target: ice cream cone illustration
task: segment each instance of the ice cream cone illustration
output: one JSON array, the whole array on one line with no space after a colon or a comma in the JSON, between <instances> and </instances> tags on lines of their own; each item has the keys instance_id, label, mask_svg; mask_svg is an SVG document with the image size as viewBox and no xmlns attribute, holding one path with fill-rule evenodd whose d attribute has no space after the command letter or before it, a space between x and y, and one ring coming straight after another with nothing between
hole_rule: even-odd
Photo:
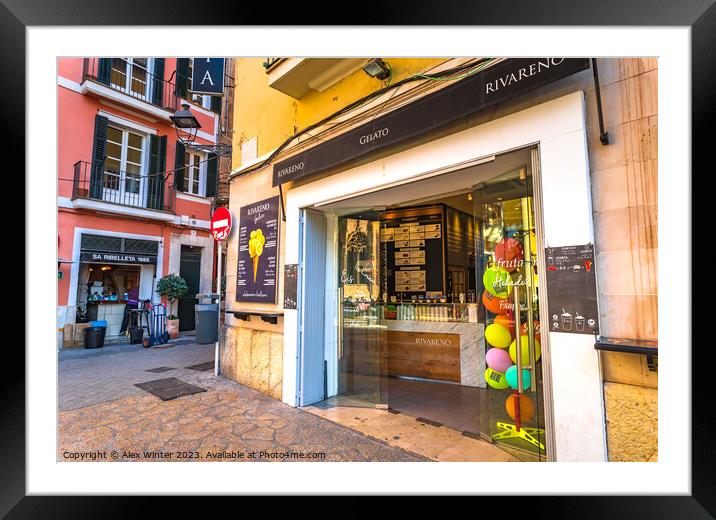
<instances>
[{"instance_id":1,"label":"ice cream cone illustration","mask_svg":"<svg viewBox=\"0 0 716 520\"><path fill-rule=\"evenodd\" d=\"M253 281L256 282L257 271L259 258L263 251L263 247L265 242L265 238L261 229L251 231L248 245L249 249L249 254L253 262Z\"/></svg>"}]
</instances>

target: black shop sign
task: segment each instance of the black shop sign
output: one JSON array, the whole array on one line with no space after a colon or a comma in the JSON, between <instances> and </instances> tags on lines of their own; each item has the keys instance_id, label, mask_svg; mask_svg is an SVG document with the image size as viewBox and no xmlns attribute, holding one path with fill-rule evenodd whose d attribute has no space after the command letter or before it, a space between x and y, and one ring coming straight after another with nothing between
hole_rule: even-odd
<instances>
[{"instance_id":1,"label":"black shop sign","mask_svg":"<svg viewBox=\"0 0 716 520\"><path fill-rule=\"evenodd\" d=\"M240 207L239 215L237 280L235 301L240 302L247 302L276 303L278 275L279 227L279 197L275 197Z\"/></svg>"},{"instance_id":2,"label":"black shop sign","mask_svg":"<svg viewBox=\"0 0 716 520\"><path fill-rule=\"evenodd\" d=\"M450 86L428 95L334 138L274 165L273 172L273 187L330 169L367 154L423 134L462 117L478 112L487 107L513 98L588 68L589 58L521 58L504 60Z\"/></svg>"},{"instance_id":3,"label":"black shop sign","mask_svg":"<svg viewBox=\"0 0 716 520\"><path fill-rule=\"evenodd\" d=\"M599 320L594 249L592 244L548 248L545 249L546 269L546 283L548 294L549 328L550 332L558 332L597 335L599 331Z\"/></svg>"},{"instance_id":4,"label":"black shop sign","mask_svg":"<svg viewBox=\"0 0 716 520\"><path fill-rule=\"evenodd\" d=\"M213 58L203 57L193 59L192 80L192 93L206 94L214 96L219 96L223 95L224 89L224 82L225 58Z\"/></svg>"},{"instance_id":5,"label":"black shop sign","mask_svg":"<svg viewBox=\"0 0 716 520\"><path fill-rule=\"evenodd\" d=\"M81 262L86 262L112 264L156 264L157 259L157 255L147 255L120 253L95 252L89 251L82 251L80 258Z\"/></svg>"}]
</instances>

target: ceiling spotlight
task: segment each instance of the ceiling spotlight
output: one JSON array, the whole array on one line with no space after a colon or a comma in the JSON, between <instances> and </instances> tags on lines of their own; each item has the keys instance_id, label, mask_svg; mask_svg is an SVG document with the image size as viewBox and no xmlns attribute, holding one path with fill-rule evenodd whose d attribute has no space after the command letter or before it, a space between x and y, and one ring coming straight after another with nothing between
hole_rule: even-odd
<instances>
[{"instance_id":1,"label":"ceiling spotlight","mask_svg":"<svg viewBox=\"0 0 716 520\"><path fill-rule=\"evenodd\" d=\"M391 75L390 65L379 58L374 58L370 60L362 67L363 71L371 77L374 77L380 80L384 80Z\"/></svg>"}]
</instances>

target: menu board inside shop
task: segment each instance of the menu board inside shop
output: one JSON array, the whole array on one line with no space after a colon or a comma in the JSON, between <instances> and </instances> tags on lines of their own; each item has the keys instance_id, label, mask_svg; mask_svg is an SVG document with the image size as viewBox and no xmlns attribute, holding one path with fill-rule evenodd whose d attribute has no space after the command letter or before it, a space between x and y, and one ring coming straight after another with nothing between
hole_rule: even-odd
<instances>
[{"instance_id":1,"label":"menu board inside shop","mask_svg":"<svg viewBox=\"0 0 716 520\"><path fill-rule=\"evenodd\" d=\"M238 239L239 244L237 272L236 302L246 302L276 303L278 269L277 265L279 246L279 197L274 197L240 208Z\"/></svg>"},{"instance_id":2,"label":"menu board inside shop","mask_svg":"<svg viewBox=\"0 0 716 520\"><path fill-rule=\"evenodd\" d=\"M548 294L548 299L550 331L593 335L599 333L599 321L593 244L580 245L549 248L545 249L546 269L546 283Z\"/></svg>"},{"instance_id":3,"label":"menu board inside shop","mask_svg":"<svg viewBox=\"0 0 716 520\"><path fill-rule=\"evenodd\" d=\"M386 291L389 297L403 300L432 298L445 293L444 254L444 233L445 227L442 206L424 208L411 208L388 212L381 217L380 245L385 249L385 259L388 274Z\"/></svg>"}]
</instances>

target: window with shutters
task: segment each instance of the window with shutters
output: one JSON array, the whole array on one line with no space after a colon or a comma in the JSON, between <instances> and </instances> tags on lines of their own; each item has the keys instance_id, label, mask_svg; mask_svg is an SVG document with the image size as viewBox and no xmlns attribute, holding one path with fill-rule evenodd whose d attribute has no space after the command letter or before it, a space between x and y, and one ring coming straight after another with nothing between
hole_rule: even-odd
<instances>
[{"instance_id":1,"label":"window with shutters","mask_svg":"<svg viewBox=\"0 0 716 520\"><path fill-rule=\"evenodd\" d=\"M144 169L144 158L145 136L136 132L124 129L118 126L109 125L107 130L106 157L104 164L104 173L102 185L102 199L111 202L136 206L144 206L146 195Z\"/></svg>"},{"instance_id":2,"label":"window with shutters","mask_svg":"<svg viewBox=\"0 0 716 520\"><path fill-rule=\"evenodd\" d=\"M111 59L110 82L111 86L135 97L146 100L150 100L152 84L150 80L150 71L151 59L138 57L121 57Z\"/></svg>"},{"instance_id":3,"label":"window with shutters","mask_svg":"<svg viewBox=\"0 0 716 520\"><path fill-rule=\"evenodd\" d=\"M186 151L184 159L184 191L188 193L200 196L204 196L205 192L205 159L202 155L191 151Z\"/></svg>"}]
</instances>

